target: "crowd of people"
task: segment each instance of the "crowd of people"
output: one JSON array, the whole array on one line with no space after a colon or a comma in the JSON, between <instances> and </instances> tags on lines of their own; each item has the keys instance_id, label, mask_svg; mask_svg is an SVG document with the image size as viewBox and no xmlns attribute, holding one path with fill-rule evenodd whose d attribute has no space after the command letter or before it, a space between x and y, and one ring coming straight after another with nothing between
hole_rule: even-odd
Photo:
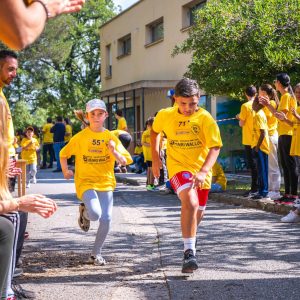
<instances>
[{"instance_id":1,"label":"crowd of people","mask_svg":"<svg viewBox=\"0 0 300 300\"><path fill-rule=\"evenodd\" d=\"M52 168L56 158L56 172L62 172L66 180L74 177L77 196L80 201L78 222L81 229L86 232L90 226L90 221L98 221L99 225L89 260L94 265L104 265L106 261L102 255L103 246L111 226L113 202L113 192L116 185L114 171L126 171L125 166L134 162L127 150L131 140L126 121L120 109L116 111L115 116L118 122L118 128L113 132L104 128L104 123L108 115L105 103L99 99L90 100L86 105L82 130L72 137L69 121L58 116L54 125L50 117L42 130L43 138L41 142L34 126L26 127L23 138L21 130L16 140L9 106L2 89L11 83L16 76L18 67L18 57L14 52L3 49L0 53L0 217L0 295L2 299L14 300L18 297L31 298L29 293L21 289L13 290L12 279L21 254L25 236L28 212L37 213L47 219L57 210L56 202L40 194L30 194L17 198L12 198L16 175L21 173L15 165L16 149L20 150L21 156L27 163L27 186L37 181L36 175L40 145L42 145L43 158L41 168ZM215 120L206 110L198 106L200 92L197 81L185 78L178 82L174 90L170 90L168 95L172 100L172 105L147 120L146 129L135 152L136 156L135 163L138 167L138 172L147 171L147 189L153 191L159 184L167 184L178 196L181 202L181 227L183 243L183 254L182 273L191 273L198 268L196 253L196 237L197 229L203 219L208 198L210 191L220 192L226 190L226 179L217 161L222 143L219 129ZM271 84L263 84L258 91L251 85L245 92L248 101L242 107L240 113L237 117L243 130L243 141L252 179L251 189L245 196L254 200L271 199L279 203L289 204L293 206L290 213L282 218L283 222L300 222L300 203L298 197L298 184L300 148L300 83L292 90L289 75L282 73L277 75L274 84L275 90ZM80 10L84 1L80 0L61 1L57 0L41 1L21 1L3 0L7 10L1 10L0 15L1 32L0 39L9 46L18 49L24 48L40 35L48 18L61 14ZM280 167L283 172L285 194L280 194L281 175ZM75 155L75 174L69 167ZM277 97L277 91L281 96L280 101Z\"/></svg>"},{"instance_id":2,"label":"crowd of people","mask_svg":"<svg viewBox=\"0 0 300 300\"><path fill-rule=\"evenodd\" d=\"M245 147L245 153L251 173L251 189L244 196L256 200L263 199L272 200L276 203L293 205L293 208L289 214L281 219L284 222L296 222L300 221L299 209L300 205L298 194L298 182L300 159L300 84L297 84L293 90L288 74L284 73L279 73L274 81L274 87L270 84L264 84L260 86L258 90L253 86L249 86L245 91L245 95L248 101L242 105L240 113L236 116L242 129L242 142ZM281 195L280 191L281 185L281 169L282 169L284 185L284 193ZM280 101L278 98L278 92L281 96Z\"/></svg>"}]
</instances>

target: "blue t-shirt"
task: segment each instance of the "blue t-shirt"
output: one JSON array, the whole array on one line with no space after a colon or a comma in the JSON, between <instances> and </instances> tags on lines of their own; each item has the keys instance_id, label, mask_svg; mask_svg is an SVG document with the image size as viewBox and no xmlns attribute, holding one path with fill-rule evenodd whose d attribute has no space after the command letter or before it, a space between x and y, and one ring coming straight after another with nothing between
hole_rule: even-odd
<instances>
[{"instance_id":1,"label":"blue t-shirt","mask_svg":"<svg viewBox=\"0 0 300 300\"><path fill-rule=\"evenodd\" d=\"M55 123L55 124L50 130L51 133L53 133L53 139L54 143L57 142L64 142L65 132L66 132L65 125L64 123Z\"/></svg>"}]
</instances>

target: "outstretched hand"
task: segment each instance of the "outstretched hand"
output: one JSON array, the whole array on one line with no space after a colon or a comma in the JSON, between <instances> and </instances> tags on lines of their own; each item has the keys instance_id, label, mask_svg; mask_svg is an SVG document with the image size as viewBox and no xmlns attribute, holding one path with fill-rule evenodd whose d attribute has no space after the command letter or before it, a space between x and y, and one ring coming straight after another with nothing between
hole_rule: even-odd
<instances>
[{"instance_id":1,"label":"outstretched hand","mask_svg":"<svg viewBox=\"0 0 300 300\"><path fill-rule=\"evenodd\" d=\"M25 195L15 200L17 200L19 204L19 210L27 212L36 213L45 218L49 217L57 210L57 206L55 202L51 199L39 194L28 194L30 195Z\"/></svg>"},{"instance_id":2,"label":"outstretched hand","mask_svg":"<svg viewBox=\"0 0 300 300\"><path fill-rule=\"evenodd\" d=\"M47 2L47 7L51 18L54 17L59 16L57 15L71 13L80 11L83 6L83 5L85 2L85 0L51 0Z\"/></svg>"}]
</instances>

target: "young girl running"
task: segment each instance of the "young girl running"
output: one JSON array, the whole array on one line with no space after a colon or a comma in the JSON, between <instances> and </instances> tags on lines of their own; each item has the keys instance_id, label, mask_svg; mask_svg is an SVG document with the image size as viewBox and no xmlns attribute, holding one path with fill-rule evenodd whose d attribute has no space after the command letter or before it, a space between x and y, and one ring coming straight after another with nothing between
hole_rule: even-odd
<instances>
[{"instance_id":1,"label":"young girl running","mask_svg":"<svg viewBox=\"0 0 300 300\"><path fill-rule=\"evenodd\" d=\"M123 165L132 163L131 155L125 149L117 138L108 130L103 127L104 122L108 115L105 104L102 100L94 99L88 102L86 106L86 118L90 125L71 138L70 142L60 151L60 158L63 174L66 179L70 179L73 175L73 171L68 169L67 160L70 156L75 155L75 184L77 197L84 202L79 207L80 215L78 221L82 230L89 231L90 221L99 221L99 225L93 249L88 262L98 265L103 265L106 263L101 254L102 247L109 231L111 223L113 203L113 191L116 185L116 181L114 175L114 164L116 160Z\"/></svg>"}]
</instances>

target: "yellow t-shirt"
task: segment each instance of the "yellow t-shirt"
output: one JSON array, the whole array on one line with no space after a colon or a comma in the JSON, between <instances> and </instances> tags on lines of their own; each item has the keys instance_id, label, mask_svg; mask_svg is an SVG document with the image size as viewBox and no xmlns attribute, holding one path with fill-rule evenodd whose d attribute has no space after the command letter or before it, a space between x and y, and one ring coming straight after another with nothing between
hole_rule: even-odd
<instances>
[{"instance_id":1,"label":"yellow t-shirt","mask_svg":"<svg viewBox=\"0 0 300 300\"><path fill-rule=\"evenodd\" d=\"M290 151L290 155L295 156L300 156L300 121L299 121L295 118L294 117L293 133L291 147ZM300 114L300 106L298 106L297 111L298 114Z\"/></svg>"},{"instance_id":2,"label":"yellow t-shirt","mask_svg":"<svg viewBox=\"0 0 300 300\"><path fill-rule=\"evenodd\" d=\"M195 175L201 168L206 159L210 148L215 147L221 147L222 145L219 128L212 116L207 111L202 108L190 116L185 116L179 113L177 107L162 109L156 116L152 127L155 132L159 133L163 131L167 138L167 166L170 178L171 178L176 174L183 171L188 171ZM211 185L211 170L206 177L203 189L209 189Z\"/></svg>"},{"instance_id":3,"label":"yellow t-shirt","mask_svg":"<svg viewBox=\"0 0 300 300\"><path fill-rule=\"evenodd\" d=\"M143 144L142 148L143 146L144 161L152 161L152 157L151 146L144 146ZM142 143L146 143L150 144L150 129L148 129L144 131L142 135L142 140L141 138Z\"/></svg>"},{"instance_id":4,"label":"yellow t-shirt","mask_svg":"<svg viewBox=\"0 0 300 300\"><path fill-rule=\"evenodd\" d=\"M136 146L134 150L134 154L139 155L142 153L143 153L143 149L142 146Z\"/></svg>"},{"instance_id":5,"label":"yellow t-shirt","mask_svg":"<svg viewBox=\"0 0 300 300\"><path fill-rule=\"evenodd\" d=\"M125 118L123 117L122 117L118 120L118 124L117 129L119 130L123 130L127 128L127 123Z\"/></svg>"},{"instance_id":6,"label":"yellow t-shirt","mask_svg":"<svg viewBox=\"0 0 300 300\"><path fill-rule=\"evenodd\" d=\"M50 132L50 130L53 126L53 124L52 123L48 123L44 125L42 129L43 135L43 143L53 143L53 133Z\"/></svg>"},{"instance_id":7,"label":"yellow t-shirt","mask_svg":"<svg viewBox=\"0 0 300 300\"><path fill-rule=\"evenodd\" d=\"M286 93L281 97L278 109L278 111L282 111L286 110L288 111L287 114L286 113L288 119L293 122L294 117L293 116L291 110L292 108L297 109L297 103L295 99L288 93ZM284 135L293 135L293 128L286 123L282 121L279 121L278 130L278 132L279 136Z\"/></svg>"},{"instance_id":8,"label":"yellow t-shirt","mask_svg":"<svg viewBox=\"0 0 300 300\"><path fill-rule=\"evenodd\" d=\"M242 144L245 145L251 145L252 141L253 123L253 117L254 113L252 108L253 100L251 100L245 103L241 106L241 110L239 116L240 120L245 121L244 126L242 126Z\"/></svg>"},{"instance_id":9,"label":"yellow t-shirt","mask_svg":"<svg viewBox=\"0 0 300 300\"><path fill-rule=\"evenodd\" d=\"M5 103L7 110L8 117L7 124L8 124L7 129L8 148L9 152L9 156L15 156L14 137L14 129L11 112L6 98L3 92L2 88L0 88L0 95L3 99Z\"/></svg>"},{"instance_id":10,"label":"yellow t-shirt","mask_svg":"<svg viewBox=\"0 0 300 300\"><path fill-rule=\"evenodd\" d=\"M267 120L268 130L269 136L272 136L277 132L278 122L277 118L273 115L267 107L264 107L263 110L266 116ZM276 102L273 100L270 101L271 106L276 110Z\"/></svg>"},{"instance_id":11,"label":"yellow t-shirt","mask_svg":"<svg viewBox=\"0 0 300 300\"><path fill-rule=\"evenodd\" d=\"M72 137L72 126L68 124L64 127L66 128L66 132L64 133L70 133L70 135L64 137L64 141L67 142L69 142Z\"/></svg>"},{"instance_id":12,"label":"yellow t-shirt","mask_svg":"<svg viewBox=\"0 0 300 300\"><path fill-rule=\"evenodd\" d=\"M264 129L266 134L260 146L260 150L267 154L269 154L270 151L269 146L268 127L267 122L267 118L262 108L261 110L260 110L254 114L253 123L253 133L252 146L250 147L254 148L257 144L258 143L261 132L260 130Z\"/></svg>"},{"instance_id":13,"label":"yellow t-shirt","mask_svg":"<svg viewBox=\"0 0 300 300\"><path fill-rule=\"evenodd\" d=\"M221 165L217 162L216 162L213 167L212 170L212 176L217 178L215 183L219 184L222 188L224 192L225 191L227 186L227 180Z\"/></svg>"},{"instance_id":14,"label":"yellow t-shirt","mask_svg":"<svg viewBox=\"0 0 300 300\"><path fill-rule=\"evenodd\" d=\"M77 196L81 200L84 192L90 189L98 191L114 191L116 184L114 173L114 168L115 158L108 148L108 141L113 140L116 144L116 150L126 158L128 164L132 163L132 159L129 153L125 149L121 143L110 131L105 129L103 132L94 132L88 127L87 127L72 137L68 144L60 151L60 157L68 158L74 155L75 157L75 184Z\"/></svg>"},{"instance_id":15,"label":"yellow t-shirt","mask_svg":"<svg viewBox=\"0 0 300 300\"><path fill-rule=\"evenodd\" d=\"M32 138L31 140L26 137L22 139L21 144L22 149L21 154L22 159L26 160L26 164L30 164L37 163L37 153L36 155L37 148L41 147L40 146L38 141L36 138ZM26 146L31 142L33 143L27 148L25 149L22 148Z\"/></svg>"}]
</instances>

